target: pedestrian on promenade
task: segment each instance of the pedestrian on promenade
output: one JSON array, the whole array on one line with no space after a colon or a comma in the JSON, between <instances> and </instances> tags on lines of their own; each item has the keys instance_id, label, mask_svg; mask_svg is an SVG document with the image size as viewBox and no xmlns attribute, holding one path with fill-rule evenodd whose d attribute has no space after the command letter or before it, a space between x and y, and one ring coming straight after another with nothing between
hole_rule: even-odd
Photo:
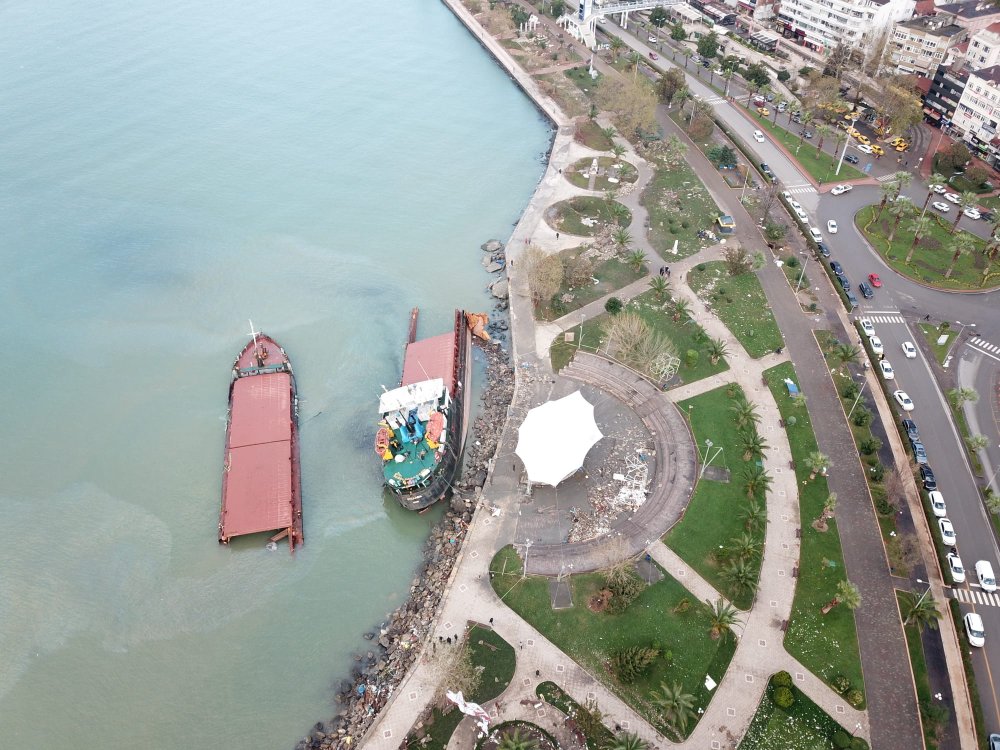
<instances>
[{"instance_id":1,"label":"pedestrian on promenade","mask_svg":"<svg viewBox=\"0 0 1000 750\"><path fill-rule=\"evenodd\" d=\"M666 266L666 276L669 278L671 276L671 272L669 266Z\"/></svg>"},{"instance_id":2,"label":"pedestrian on promenade","mask_svg":"<svg viewBox=\"0 0 1000 750\"><path fill-rule=\"evenodd\" d=\"M556 239L558 240L560 237L560 233L558 232L556 232Z\"/></svg>"},{"instance_id":3,"label":"pedestrian on promenade","mask_svg":"<svg viewBox=\"0 0 1000 750\"><path fill-rule=\"evenodd\" d=\"M494 618L490 616L489 621L490 626L493 626L494 622Z\"/></svg>"}]
</instances>

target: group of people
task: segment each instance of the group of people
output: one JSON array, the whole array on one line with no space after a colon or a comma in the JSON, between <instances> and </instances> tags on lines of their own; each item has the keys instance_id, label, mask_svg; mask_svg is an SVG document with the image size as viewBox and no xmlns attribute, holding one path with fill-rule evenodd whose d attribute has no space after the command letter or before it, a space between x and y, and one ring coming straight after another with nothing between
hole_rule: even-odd
<instances>
[{"instance_id":1,"label":"group of people","mask_svg":"<svg viewBox=\"0 0 1000 750\"><path fill-rule=\"evenodd\" d=\"M659 275L665 277L670 277L671 274L669 266L662 266L659 271Z\"/></svg>"}]
</instances>

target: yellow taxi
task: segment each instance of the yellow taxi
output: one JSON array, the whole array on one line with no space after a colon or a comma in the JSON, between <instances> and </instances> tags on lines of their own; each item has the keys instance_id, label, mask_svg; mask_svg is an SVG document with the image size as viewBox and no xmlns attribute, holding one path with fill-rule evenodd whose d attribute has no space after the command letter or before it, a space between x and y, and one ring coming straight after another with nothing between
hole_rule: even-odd
<instances>
[{"instance_id":1,"label":"yellow taxi","mask_svg":"<svg viewBox=\"0 0 1000 750\"><path fill-rule=\"evenodd\" d=\"M910 144L905 141L901 141L895 145L895 150L898 152L905 152L910 148Z\"/></svg>"},{"instance_id":2,"label":"yellow taxi","mask_svg":"<svg viewBox=\"0 0 1000 750\"><path fill-rule=\"evenodd\" d=\"M901 137L895 137L889 142L892 147L895 147L901 143L906 143L905 138Z\"/></svg>"},{"instance_id":3,"label":"yellow taxi","mask_svg":"<svg viewBox=\"0 0 1000 750\"><path fill-rule=\"evenodd\" d=\"M883 156L885 153L884 149L879 145L876 144L871 146L872 152L874 154L877 156Z\"/></svg>"},{"instance_id":4,"label":"yellow taxi","mask_svg":"<svg viewBox=\"0 0 1000 750\"><path fill-rule=\"evenodd\" d=\"M859 143L866 145L870 145L870 139L864 135L860 134L855 137Z\"/></svg>"},{"instance_id":5,"label":"yellow taxi","mask_svg":"<svg viewBox=\"0 0 1000 750\"><path fill-rule=\"evenodd\" d=\"M770 115L770 111L765 107L759 107L758 106L757 111L761 116L766 117Z\"/></svg>"},{"instance_id":6,"label":"yellow taxi","mask_svg":"<svg viewBox=\"0 0 1000 750\"><path fill-rule=\"evenodd\" d=\"M853 127L848 127L846 131L850 136L856 138L862 134L857 129Z\"/></svg>"}]
</instances>

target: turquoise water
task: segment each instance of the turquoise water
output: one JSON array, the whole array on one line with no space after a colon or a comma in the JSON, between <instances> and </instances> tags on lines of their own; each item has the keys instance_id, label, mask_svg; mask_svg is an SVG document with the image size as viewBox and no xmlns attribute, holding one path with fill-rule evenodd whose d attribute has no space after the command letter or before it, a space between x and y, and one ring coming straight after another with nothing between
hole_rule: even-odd
<instances>
[{"instance_id":1,"label":"turquoise water","mask_svg":"<svg viewBox=\"0 0 1000 750\"><path fill-rule=\"evenodd\" d=\"M486 308L479 243L508 233L541 173L550 131L531 105L438 1L352 5L340 0L79 3L9 0L0 7L0 328L8 345L0 439L0 746L132 749L289 748L317 720L331 716L334 687L350 666L350 654L368 647L359 636L403 600L432 517L411 516L383 498L371 442L378 386L397 382L409 307L421 305L423 333L445 330L453 307ZM301 398L306 546L295 556L265 550L259 537L222 548L215 543L229 366L245 340L248 318L283 343L297 371Z\"/></svg>"}]
</instances>

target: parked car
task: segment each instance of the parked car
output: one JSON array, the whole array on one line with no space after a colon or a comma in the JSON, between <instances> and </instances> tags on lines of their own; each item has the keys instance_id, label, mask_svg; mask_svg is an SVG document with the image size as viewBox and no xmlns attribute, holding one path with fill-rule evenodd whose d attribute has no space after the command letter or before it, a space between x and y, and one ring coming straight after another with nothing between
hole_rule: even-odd
<instances>
[{"instance_id":1,"label":"parked car","mask_svg":"<svg viewBox=\"0 0 1000 750\"><path fill-rule=\"evenodd\" d=\"M947 213L950 211L950 207L945 203L938 201L936 201L931 204L933 208L943 213Z\"/></svg>"},{"instance_id":2,"label":"parked car","mask_svg":"<svg viewBox=\"0 0 1000 750\"><path fill-rule=\"evenodd\" d=\"M1000 750L1000 734L994 733L989 735L989 750Z\"/></svg>"},{"instance_id":3,"label":"parked car","mask_svg":"<svg viewBox=\"0 0 1000 750\"><path fill-rule=\"evenodd\" d=\"M858 307L859 302L856 297L852 292L848 290L845 294L848 304L849 311L853 310Z\"/></svg>"},{"instance_id":4,"label":"parked car","mask_svg":"<svg viewBox=\"0 0 1000 750\"><path fill-rule=\"evenodd\" d=\"M948 547L952 547L956 545L957 540L952 522L947 518L942 518L938 520L938 524L943 544Z\"/></svg>"},{"instance_id":5,"label":"parked car","mask_svg":"<svg viewBox=\"0 0 1000 750\"><path fill-rule=\"evenodd\" d=\"M942 493L936 490L929 493L929 500L934 516L940 518L946 517L947 513L946 503L945 502Z\"/></svg>"},{"instance_id":6,"label":"parked car","mask_svg":"<svg viewBox=\"0 0 1000 750\"><path fill-rule=\"evenodd\" d=\"M981 214L976 208L972 207L968 207L963 211L964 215L971 219L978 220L981 218Z\"/></svg>"},{"instance_id":7,"label":"parked car","mask_svg":"<svg viewBox=\"0 0 1000 750\"><path fill-rule=\"evenodd\" d=\"M912 441L911 446L915 460L918 465L928 463L928 459L925 447L923 445L921 441Z\"/></svg>"},{"instance_id":8,"label":"parked car","mask_svg":"<svg viewBox=\"0 0 1000 750\"><path fill-rule=\"evenodd\" d=\"M648 38L648 42L653 43L655 43L659 41L657 37L654 35L649 35Z\"/></svg>"},{"instance_id":9,"label":"parked car","mask_svg":"<svg viewBox=\"0 0 1000 750\"><path fill-rule=\"evenodd\" d=\"M881 360L879 363L881 374L884 380L893 380L895 376L894 371L890 363L886 360Z\"/></svg>"},{"instance_id":10,"label":"parked car","mask_svg":"<svg viewBox=\"0 0 1000 750\"><path fill-rule=\"evenodd\" d=\"M981 616L975 612L969 612L963 618L967 637L969 644L974 647L983 647L985 644L985 630ZM991 750L993 748L991 735Z\"/></svg>"},{"instance_id":11,"label":"parked car","mask_svg":"<svg viewBox=\"0 0 1000 750\"><path fill-rule=\"evenodd\" d=\"M993 222L996 216L994 212L990 211L980 211L980 218L984 221L989 222Z\"/></svg>"},{"instance_id":12,"label":"parked car","mask_svg":"<svg viewBox=\"0 0 1000 750\"><path fill-rule=\"evenodd\" d=\"M863 318L858 321L861 328L864 334L869 338L876 335L874 326L870 320L866 318Z\"/></svg>"},{"instance_id":13,"label":"parked car","mask_svg":"<svg viewBox=\"0 0 1000 750\"><path fill-rule=\"evenodd\" d=\"M832 234L836 234L838 231L838 223L832 219L827 221L827 231Z\"/></svg>"},{"instance_id":14,"label":"parked car","mask_svg":"<svg viewBox=\"0 0 1000 750\"><path fill-rule=\"evenodd\" d=\"M766 101L770 102L774 101L775 97L776 96L772 93L768 93L765 97Z\"/></svg>"},{"instance_id":15,"label":"parked car","mask_svg":"<svg viewBox=\"0 0 1000 750\"><path fill-rule=\"evenodd\" d=\"M823 236L817 228L809 226L809 231L810 235L815 242L819 242L823 240Z\"/></svg>"},{"instance_id":16,"label":"parked car","mask_svg":"<svg viewBox=\"0 0 1000 750\"><path fill-rule=\"evenodd\" d=\"M835 261L830 261L830 267L834 274L838 276L843 276L843 267L839 262L834 260Z\"/></svg>"},{"instance_id":17,"label":"parked car","mask_svg":"<svg viewBox=\"0 0 1000 750\"><path fill-rule=\"evenodd\" d=\"M652 60L656 60L659 58L658 57L657 53L651 51L651 52L648 53L649 58Z\"/></svg>"},{"instance_id":18,"label":"parked car","mask_svg":"<svg viewBox=\"0 0 1000 750\"><path fill-rule=\"evenodd\" d=\"M757 108L757 113L763 117L767 117L770 116L770 111L766 106L762 106Z\"/></svg>"},{"instance_id":19,"label":"parked car","mask_svg":"<svg viewBox=\"0 0 1000 750\"><path fill-rule=\"evenodd\" d=\"M929 492L937 489L936 478L931 468L927 465L920 465L919 470L920 476L925 490Z\"/></svg>"},{"instance_id":20,"label":"parked car","mask_svg":"<svg viewBox=\"0 0 1000 750\"><path fill-rule=\"evenodd\" d=\"M830 257L830 251L828 247L825 243L821 241L816 242L817 247L817 251L821 256L826 258Z\"/></svg>"},{"instance_id":21,"label":"parked car","mask_svg":"<svg viewBox=\"0 0 1000 750\"><path fill-rule=\"evenodd\" d=\"M882 285L881 279L877 273L870 273L868 276L868 280L873 288L880 288Z\"/></svg>"},{"instance_id":22,"label":"parked car","mask_svg":"<svg viewBox=\"0 0 1000 750\"><path fill-rule=\"evenodd\" d=\"M862 134L855 136L860 145L858 147L860 151L862 146L869 147L870 145L870 139L866 136ZM870 153L870 148L868 148L867 153Z\"/></svg>"},{"instance_id":23,"label":"parked car","mask_svg":"<svg viewBox=\"0 0 1000 750\"><path fill-rule=\"evenodd\" d=\"M981 560L976 563L975 568L977 578L982 589L987 592L992 592L996 591L997 587L996 579L990 562L986 560Z\"/></svg>"},{"instance_id":24,"label":"parked car","mask_svg":"<svg viewBox=\"0 0 1000 750\"><path fill-rule=\"evenodd\" d=\"M907 412L914 410L914 404L906 392L901 390L893 391L894 398L903 410Z\"/></svg>"},{"instance_id":25,"label":"parked car","mask_svg":"<svg viewBox=\"0 0 1000 750\"><path fill-rule=\"evenodd\" d=\"M955 204L960 204L961 200L961 196L958 194L949 192L944 194L945 199L949 202Z\"/></svg>"},{"instance_id":26,"label":"parked car","mask_svg":"<svg viewBox=\"0 0 1000 750\"><path fill-rule=\"evenodd\" d=\"M765 139L764 134L759 130L755 130L753 133L753 137L756 142L760 143L764 143Z\"/></svg>"},{"instance_id":27,"label":"parked car","mask_svg":"<svg viewBox=\"0 0 1000 750\"><path fill-rule=\"evenodd\" d=\"M904 341L901 346L903 351L906 358L916 358L917 354L916 348L913 343L909 341Z\"/></svg>"},{"instance_id":28,"label":"parked car","mask_svg":"<svg viewBox=\"0 0 1000 750\"><path fill-rule=\"evenodd\" d=\"M836 277L838 281L845 292L850 291L851 284L849 280L846 276L840 275Z\"/></svg>"},{"instance_id":29,"label":"parked car","mask_svg":"<svg viewBox=\"0 0 1000 750\"><path fill-rule=\"evenodd\" d=\"M859 290L864 298L868 299L872 299L874 296L874 291L867 282L861 282L858 286Z\"/></svg>"},{"instance_id":30,"label":"parked car","mask_svg":"<svg viewBox=\"0 0 1000 750\"><path fill-rule=\"evenodd\" d=\"M859 163L859 159L856 155L852 154L847 154L844 156L844 160L849 163L855 165Z\"/></svg>"},{"instance_id":31,"label":"parked car","mask_svg":"<svg viewBox=\"0 0 1000 750\"><path fill-rule=\"evenodd\" d=\"M957 584L964 583L966 579L965 571L960 556L954 553L949 553L946 557L952 582Z\"/></svg>"},{"instance_id":32,"label":"parked car","mask_svg":"<svg viewBox=\"0 0 1000 750\"><path fill-rule=\"evenodd\" d=\"M876 144L871 144L871 152L875 155L879 157L884 155L885 153L884 149L880 145Z\"/></svg>"},{"instance_id":33,"label":"parked car","mask_svg":"<svg viewBox=\"0 0 1000 750\"><path fill-rule=\"evenodd\" d=\"M884 347L879 337L877 336L869 337L869 344L874 354L878 356L883 355L884 351Z\"/></svg>"},{"instance_id":34,"label":"parked car","mask_svg":"<svg viewBox=\"0 0 1000 750\"><path fill-rule=\"evenodd\" d=\"M759 166L761 171L764 175L769 177L773 179L773 174L768 164L767 163L761 162Z\"/></svg>"},{"instance_id":35,"label":"parked car","mask_svg":"<svg viewBox=\"0 0 1000 750\"><path fill-rule=\"evenodd\" d=\"M946 186L941 184L937 184L930 186L932 191L936 194L943 195L948 192Z\"/></svg>"},{"instance_id":36,"label":"parked car","mask_svg":"<svg viewBox=\"0 0 1000 750\"><path fill-rule=\"evenodd\" d=\"M872 150L871 146L863 143L859 143L856 147L858 151L867 154L871 154ZM863 137L865 136L860 136Z\"/></svg>"},{"instance_id":37,"label":"parked car","mask_svg":"<svg viewBox=\"0 0 1000 750\"><path fill-rule=\"evenodd\" d=\"M901 424L907 436L911 441L919 439L919 432L916 423L911 419L905 418L901 420Z\"/></svg>"},{"instance_id":38,"label":"parked car","mask_svg":"<svg viewBox=\"0 0 1000 750\"><path fill-rule=\"evenodd\" d=\"M836 186L830 191L832 195L838 196L846 193L852 190L852 186L848 184L842 184Z\"/></svg>"}]
</instances>

